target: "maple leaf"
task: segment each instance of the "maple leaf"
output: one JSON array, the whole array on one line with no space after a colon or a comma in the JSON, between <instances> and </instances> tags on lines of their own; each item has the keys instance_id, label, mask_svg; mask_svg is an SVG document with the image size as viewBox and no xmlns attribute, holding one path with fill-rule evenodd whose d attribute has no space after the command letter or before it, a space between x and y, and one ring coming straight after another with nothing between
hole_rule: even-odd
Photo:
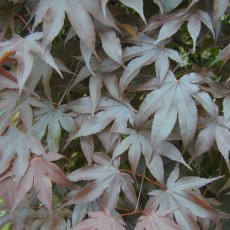
<instances>
[{"instance_id":1,"label":"maple leaf","mask_svg":"<svg viewBox=\"0 0 230 230\"><path fill-rule=\"evenodd\" d=\"M202 218L225 218L229 216L227 215L209 205L203 198L204 197L199 196L192 190L197 189L222 177L219 177L207 179L198 177L185 177L179 178L179 169L178 164L168 177L166 186L165 190L154 190L148 194L154 196L148 202L145 209L153 209L159 207L159 211L164 211L171 210L177 222L182 229L190 230L199 228L194 218L191 214L198 216Z\"/></svg>"},{"instance_id":2,"label":"maple leaf","mask_svg":"<svg viewBox=\"0 0 230 230\"><path fill-rule=\"evenodd\" d=\"M67 229L67 224L65 218L66 218L70 217L71 213L70 210L66 209L62 209L58 208L53 210L51 216L50 213L44 208L39 208L31 217L29 216L26 220L25 226L26 228L29 224L30 225L30 229L42 229L46 230L51 229L56 230L63 229Z\"/></svg>"},{"instance_id":3,"label":"maple leaf","mask_svg":"<svg viewBox=\"0 0 230 230\"><path fill-rule=\"evenodd\" d=\"M63 1L55 0L40 0L36 11L36 15L34 24L33 28L35 28L39 23L43 22L44 40L44 44L49 44L58 34L62 28L64 24L65 13L66 13L71 24L80 39L86 46L88 48L95 53L95 34L93 22L90 15L91 15L100 22L105 25L110 26L116 28L113 18L107 8L105 8L106 14L106 18L103 14L101 5L99 0L80 0L76 2L75 0L61 0Z\"/></svg>"},{"instance_id":4,"label":"maple leaf","mask_svg":"<svg viewBox=\"0 0 230 230\"><path fill-rule=\"evenodd\" d=\"M29 95L31 94L27 92L22 92L20 99L18 99L18 91L14 90L5 90L0 93L1 102L0 100L0 109L4 112L1 118L0 117L1 123L1 134L9 124L13 116L18 112L19 112L22 122L26 129L30 129L32 126L33 118L32 107L36 107L41 106L41 102L37 97Z\"/></svg>"},{"instance_id":5,"label":"maple leaf","mask_svg":"<svg viewBox=\"0 0 230 230\"><path fill-rule=\"evenodd\" d=\"M197 122L198 117L197 112L196 104L192 97L195 97L205 109L209 111L210 104L212 101L208 94L204 92L202 94L198 94L199 90L199 86L195 83L202 81L202 77L198 74L194 73L187 74L178 80L175 77L171 72L169 72L166 79L159 89L155 90L148 94L142 103L136 116L136 123L137 127L141 126L147 119L151 114L155 113L152 125L151 135L151 139L153 147L156 148L162 141L166 139L171 132L176 122L177 117L178 115L179 124L182 140L184 144L184 147L186 147L193 137L196 130Z\"/></svg>"},{"instance_id":6,"label":"maple leaf","mask_svg":"<svg viewBox=\"0 0 230 230\"><path fill-rule=\"evenodd\" d=\"M94 230L103 230L106 228L116 230L125 230L124 226L126 225L121 217L118 216L117 218L112 217L109 211L107 209L104 213L103 211L88 212L89 218L81 222L77 225L72 227L71 229L74 230L85 230L89 229Z\"/></svg>"},{"instance_id":7,"label":"maple leaf","mask_svg":"<svg viewBox=\"0 0 230 230\"><path fill-rule=\"evenodd\" d=\"M223 116L218 116L218 110L216 109L215 113L212 114L212 117L205 118L201 119L199 123L199 127L202 127L201 131L200 131L197 139L195 148L194 153L194 157L197 157L206 152L212 147L215 141L216 141L217 145L218 148L224 158L229 169L230 169L230 162L229 158L230 146L230 118L226 119L225 120Z\"/></svg>"},{"instance_id":8,"label":"maple leaf","mask_svg":"<svg viewBox=\"0 0 230 230\"><path fill-rule=\"evenodd\" d=\"M67 179L65 175L58 166L52 163L55 153L50 153L40 157L32 158L29 163L29 166L23 178L21 179L16 187L16 192L17 196L15 197L14 204L12 210L14 210L17 206L23 199L32 187L34 184L35 191L38 197L44 205L49 211L51 214L52 210L52 185L51 181L69 187L73 187L73 184ZM60 158L58 154L57 159Z\"/></svg>"},{"instance_id":9,"label":"maple leaf","mask_svg":"<svg viewBox=\"0 0 230 230\"><path fill-rule=\"evenodd\" d=\"M72 138L71 136L71 140L75 139L76 137L87 136L93 134L98 133L101 131L112 122L113 122L113 124L111 128L111 131L116 132L121 132L126 128L128 121L132 124L133 124L135 115L134 110L131 106L128 101L124 99L121 101L114 100L111 98L103 96L99 102L99 104L98 108L102 110L103 111L98 112L95 116L86 123L82 125L82 126L78 131Z\"/></svg>"},{"instance_id":10,"label":"maple leaf","mask_svg":"<svg viewBox=\"0 0 230 230\"><path fill-rule=\"evenodd\" d=\"M72 225L76 225L81 221L82 221L85 216L86 216L87 212L92 212L101 210L100 209L100 203L101 199L97 199L93 201L88 203L77 203L74 208L72 215Z\"/></svg>"},{"instance_id":11,"label":"maple leaf","mask_svg":"<svg viewBox=\"0 0 230 230\"><path fill-rule=\"evenodd\" d=\"M76 203L84 203L92 201L96 199L104 193L102 201L102 205L103 209L113 210L116 206L119 196L121 188L125 194L127 198L132 204L136 204L136 196L135 191L132 185L133 181L131 177L125 173L119 171L119 166L118 162L113 161L113 164L111 164L111 159L107 156L101 153L95 153L93 157L94 160L97 164L93 166L87 166L79 169L69 174L68 177L71 181L90 180L94 180L88 184L78 191L67 196L69 204Z\"/></svg>"},{"instance_id":12,"label":"maple leaf","mask_svg":"<svg viewBox=\"0 0 230 230\"><path fill-rule=\"evenodd\" d=\"M180 229L178 225L171 219L168 217L167 216L172 212L170 211L152 210L150 213L145 211L145 215L143 215L139 218L137 223L135 227L135 230L157 230L161 229L174 230L178 230Z\"/></svg>"},{"instance_id":13,"label":"maple leaf","mask_svg":"<svg viewBox=\"0 0 230 230\"><path fill-rule=\"evenodd\" d=\"M65 109L63 109L61 105L55 107L53 103L49 101L44 101L43 105L42 105L37 109L34 111L35 117L34 122L35 122L31 130L33 132L40 138L45 134L47 128L48 130L47 135L47 139L49 150L52 151L57 152L59 147L59 143L61 134L61 127L67 131L71 133L76 132L76 126L74 121L72 117L66 113L65 114Z\"/></svg>"},{"instance_id":14,"label":"maple leaf","mask_svg":"<svg viewBox=\"0 0 230 230\"><path fill-rule=\"evenodd\" d=\"M53 70L51 66L47 63L35 55L34 58L34 64L30 74L30 76L26 83L27 87L32 91L34 91L37 85L42 78L42 82L45 95L49 98L50 102L52 100L50 86L49 82L53 74ZM74 75L59 59L55 58L54 59L56 64L61 71L65 73L69 73Z\"/></svg>"},{"instance_id":15,"label":"maple leaf","mask_svg":"<svg viewBox=\"0 0 230 230\"><path fill-rule=\"evenodd\" d=\"M18 130L18 129L14 127L10 127L6 134L0 137L0 146L1 150L0 155L1 160L0 163L0 174L4 172L9 166L12 160L14 159L13 168L15 172L17 175L18 180L24 175L28 167L29 163L30 154L33 153L37 155L41 155L45 152L42 145L39 141L32 133L28 131L23 133Z\"/></svg>"},{"instance_id":16,"label":"maple leaf","mask_svg":"<svg viewBox=\"0 0 230 230\"><path fill-rule=\"evenodd\" d=\"M192 10L188 11L188 9L182 9L167 15L158 21L153 20L153 22L149 24L145 30L146 31L150 31L154 28L156 28L163 24L159 32L158 39L157 37L156 43L157 43L165 39L169 38L179 30L184 22L188 21L187 25L188 31L193 41L193 52L195 52L196 42L197 39L199 35L201 28L201 22L203 22L208 28L212 33L212 34L215 39L215 34L211 17L209 15L207 12L200 10Z\"/></svg>"},{"instance_id":17,"label":"maple leaf","mask_svg":"<svg viewBox=\"0 0 230 230\"><path fill-rule=\"evenodd\" d=\"M156 45L156 40L144 34L140 34L138 38L138 46L134 46L125 48L123 54L124 61L132 59L127 66L122 75L119 83L119 87L122 93L127 86L137 74L138 74L142 67L150 64L155 62L156 74L160 79L161 84L165 78L167 73L169 69L169 58L181 64L183 62L180 56L177 51L164 47L167 43L167 41L161 42Z\"/></svg>"},{"instance_id":18,"label":"maple leaf","mask_svg":"<svg viewBox=\"0 0 230 230\"><path fill-rule=\"evenodd\" d=\"M116 89L116 77L114 73L113 72L121 66L112 60L108 58L107 58L101 62L100 62L94 58L93 57L91 63L90 67L86 65L80 71L77 78L75 80L71 87L71 88L75 85L89 77L90 78L89 83L89 88L91 100L92 104L91 103L92 109L92 113L93 115L95 111L100 99L101 95L101 91L103 84L107 87L108 90L111 94L113 96L117 99L119 98L119 94L118 87Z\"/></svg>"},{"instance_id":19,"label":"maple leaf","mask_svg":"<svg viewBox=\"0 0 230 230\"><path fill-rule=\"evenodd\" d=\"M6 52L10 52L14 53L14 56L17 61L18 66L17 69L17 79L18 85L20 92L21 92L27 79L28 78L33 66L33 52L35 53L43 60L56 70L61 77L62 75L53 58L48 50L49 49L44 48L38 41L42 38L42 33L38 32L25 36L27 37L23 38L18 35L16 35L11 39L7 41L1 42L0 43L0 57L2 57Z\"/></svg>"},{"instance_id":20,"label":"maple leaf","mask_svg":"<svg viewBox=\"0 0 230 230\"><path fill-rule=\"evenodd\" d=\"M165 156L171 159L181 163L185 165L186 167L190 168L186 163L183 158L181 154L177 148L169 142L162 142L154 152L153 152L151 144L150 135L151 137L150 131L146 130L139 130L137 131L133 129L126 129L123 134L129 135L123 139L116 147L113 153L113 159L118 157L127 150L129 149L128 154L128 158L134 175L142 152L144 156L147 164L147 166L151 172L158 180L162 182L164 178L164 174L163 163L161 156Z\"/></svg>"}]
</instances>

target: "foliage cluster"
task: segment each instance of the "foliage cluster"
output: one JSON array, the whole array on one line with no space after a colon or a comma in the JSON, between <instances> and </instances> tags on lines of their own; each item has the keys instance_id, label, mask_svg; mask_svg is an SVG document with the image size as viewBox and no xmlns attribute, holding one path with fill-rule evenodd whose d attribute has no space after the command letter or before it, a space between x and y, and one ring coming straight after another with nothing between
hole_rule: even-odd
<instances>
[{"instance_id":1,"label":"foliage cluster","mask_svg":"<svg viewBox=\"0 0 230 230\"><path fill-rule=\"evenodd\" d=\"M133 229L138 230L181 229L185 230L204 229L225 229L229 226L230 180L230 67L229 0L30 0L0 0L0 9L0 184L1 210L0 227L9 226L13 229L61 229L100 229Z\"/></svg>"}]
</instances>

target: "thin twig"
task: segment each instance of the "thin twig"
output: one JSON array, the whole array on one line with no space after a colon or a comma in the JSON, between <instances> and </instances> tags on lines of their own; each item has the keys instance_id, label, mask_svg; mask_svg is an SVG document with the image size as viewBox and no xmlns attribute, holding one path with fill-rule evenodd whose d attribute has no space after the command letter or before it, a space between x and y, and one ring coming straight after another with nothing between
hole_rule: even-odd
<instances>
[{"instance_id":1,"label":"thin twig","mask_svg":"<svg viewBox=\"0 0 230 230\"><path fill-rule=\"evenodd\" d=\"M60 100L58 103L58 107L60 105L65 96L69 91L69 89L71 85L72 81L73 82L75 75L76 72L79 66L79 62L78 62L75 72L72 77L68 85L65 90L65 91Z\"/></svg>"},{"instance_id":2,"label":"thin twig","mask_svg":"<svg viewBox=\"0 0 230 230\"><path fill-rule=\"evenodd\" d=\"M209 31L205 33L205 35L195 44L197 45L206 37L209 32ZM186 58L193 50L193 48L191 48L188 52L188 54L187 52L183 58ZM174 68L172 72L174 73L176 70L180 65L180 64L179 62L175 68ZM185 67L187 70L186 66Z\"/></svg>"},{"instance_id":3,"label":"thin twig","mask_svg":"<svg viewBox=\"0 0 230 230\"><path fill-rule=\"evenodd\" d=\"M145 176L146 166L146 164L143 171L143 174L141 182L140 191L139 192L137 201L136 206L134 210L135 213L136 211L137 210L140 198L140 197L142 190L144 180Z\"/></svg>"},{"instance_id":4,"label":"thin twig","mask_svg":"<svg viewBox=\"0 0 230 230\"><path fill-rule=\"evenodd\" d=\"M22 16L14 12L14 15L20 18L23 23L24 23L26 28L28 29L31 34L32 32L32 31L29 27L27 22L26 22Z\"/></svg>"},{"instance_id":5,"label":"thin twig","mask_svg":"<svg viewBox=\"0 0 230 230\"><path fill-rule=\"evenodd\" d=\"M135 175L142 177L144 177L144 179L145 179L151 183L155 185L164 190L166 189L166 186L150 179L146 176L142 174L136 173ZM127 172L132 174L133 173L129 170L125 169L118 170L121 172Z\"/></svg>"}]
</instances>

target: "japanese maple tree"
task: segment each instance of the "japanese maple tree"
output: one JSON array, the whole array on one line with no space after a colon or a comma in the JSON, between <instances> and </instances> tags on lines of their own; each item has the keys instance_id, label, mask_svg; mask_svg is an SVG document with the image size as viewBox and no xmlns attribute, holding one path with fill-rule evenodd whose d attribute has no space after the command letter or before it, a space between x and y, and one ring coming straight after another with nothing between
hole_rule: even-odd
<instances>
[{"instance_id":1,"label":"japanese maple tree","mask_svg":"<svg viewBox=\"0 0 230 230\"><path fill-rule=\"evenodd\" d=\"M230 224L230 84L230 38L229 29L230 25L229 0L25 0L0 0L0 228L20 230L27 229L85 230L130 229L140 230L177 229L189 230L200 229L227 229Z\"/></svg>"}]
</instances>

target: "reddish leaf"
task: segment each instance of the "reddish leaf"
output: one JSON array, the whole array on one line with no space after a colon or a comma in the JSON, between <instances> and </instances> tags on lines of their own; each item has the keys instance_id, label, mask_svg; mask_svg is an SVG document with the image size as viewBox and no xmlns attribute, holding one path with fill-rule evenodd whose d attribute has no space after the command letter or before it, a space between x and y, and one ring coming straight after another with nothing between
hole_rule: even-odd
<instances>
[{"instance_id":1,"label":"reddish leaf","mask_svg":"<svg viewBox=\"0 0 230 230\"><path fill-rule=\"evenodd\" d=\"M108 157L100 153L95 153L93 157L94 160L97 164L94 166L87 166L79 169L69 174L68 177L71 181L75 181L76 182L82 180L93 180L81 189L75 194L71 195L71 192L68 197L68 204L77 203L84 203L92 201L96 199L104 193L103 197L102 204L103 209L113 210L116 206L119 196L120 190L122 189L126 196L133 205L136 201L136 196L135 191L132 185L133 181L131 177L128 175L119 171L117 167L116 167L110 163L111 159Z\"/></svg>"},{"instance_id":2,"label":"reddish leaf","mask_svg":"<svg viewBox=\"0 0 230 230\"><path fill-rule=\"evenodd\" d=\"M80 39L91 51L95 53L95 33L93 23L90 14L103 24L116 28L115 24L112 17L106 7L107 17L103 16L102 9L99 0L92 1L86 0L82 1L82 0L77 1L73 0L66 0L62 1L54 0L40 0L37 8L35 20L34 24L34 28L43 21L44 39L45 44L49 44L58 34L62 28L64 23L65 13L66 13L69 19L71 24L78 35Z\"/></svg>"},{"instance_id":3,"label":"reddish leaf","mask_svg":"<svg viewBox=\"0 0 230 230\"><path fill-rule=\"evenodd\" d=\"M227 120L226 120L221 116L216 115L215 117L213 113L213 117L205 119L200 123L199 127L204 127L200 132L197 139L195 150L194 157L196 157L206 152L213 146L215 140L216 142L219 150L223 156L229 169L230 169L229 153L230 149L230 130L229 132L230 127L230 123L229 119Z\"/></svg>"},{"instance_id":4,"label":"reddish leaf","mask_svg":"<svg viewBox=\"0 0 230 230\"><path fill-rule=\"evenodd\" d=\"M34 185L35 189L35 191L38 197L49 211L52 212L52 186L51 181L62 185L71 187L73 186L71 182L67 180L66 176L65 175L55 164L50 162L44 157L40 157L36 158L31 158L30 163L27 171L23 178L20 180L16 188L16 191L17 195L14 200L13 211L26 195L33 185Z\"/></svg>"},{"instance_id":5,"label":"reddish leaf","mask_svg":"<svg viewBox=\"0 0 230 230\"><path fill-rule=\"evenodd\" d=\"M20 92L21 92L27 79L28 78L33 66L33 56L32 52L36 53L38 56L52 67L58 72L61 77L62 75L60 71L52 57L47 49L42 46L38 41L42 38L42 33L33 33L23 38L18 35L15 35L12 39L8 41L0 42L0 57L2 57L7 52L11 51L15 53L15 60L16 58L18 64L17 71L17 79L18 85Z\"/></svg>"},{"instance_id":6,"label":"reddish leaf","mask_svg":"<svg viewBox=\"0 0 230 230\"><path fill-rule=\"evenodd\" d=\"M170 71L167 78L160 88L149 93L142 103L137 114L136 118L136 122L137 126L141 126L148 118L151 114L156 113L153 120L152 129L151 140L155 149L159 143L166 139L171 132L175 124L177 116L178 116L181 135L185 148L193 137L196 129L198 116L197 113L196 105L192 98L193 94L195 95L199 90L199 86L195 84L203 79L200 76L194 73L189 74L184 76L178 80L174 76ZM200 98L195 98L198 99L203 98L204 101L206 101L206 95L200 95ZM189 104L189 107L185 106Z\"/></svg>"},{"instance_id":7,"label":"reddish leaf","mask_svg":"<svg viewBox=\"0 0 230 230\"><path fill-rule=\"evenodd\" d=\"M159 211L166 211L171 210L174 215L179 226L183 228L187 226L185 229L199 229L195 221L194 217L191 216L191 213L202 218L225 218L229 215L223 213L209 205L201 196L199 196L194 192L190 189L195 189L205 185L214 181L220 178L219 177L208 179L197 177L185 177L179 178L179 168L180 167L176 166L169 176L167 180L167 186L166 190L154 190L148 194L155 196L151 198L147 204L147 209L153 209L159 206Z\"/></svg>"},{"instance_id":8,"label":"reddish leaf","mask_svg":"<svg viewBox=\"0 0 230 230\"><path fill-rule=\"evenodd\" d=\"M28 167L29 163L30 154L33 153L37 155L41 155L45 152L42 145L37 138L33 135L29 131L24 133L20 132L18 129L11 127L10 128L6 134L0 138L0 146L1 150L0 157L1 155L0 168L0 174L7 170L12 160L14 160L13 166L15 173L17 176L17 180L18 182L25 173Z\"/></svg>"},{"instance_id":9,"label":"reddish leaf","mask_svg":"<svg viewBox=\"0 0 230 230\"><path fill-rule=\"evenodd\" d=\"M160 79L161 84L165 78L169 68L169 58L181 64L182 60L178 53L174 50L164 47L168 42L162 42L158 44L155 44L155 40L143 34L141 34L139 38L139 42L138 46L134 46L126 48L123 55L124 60L130 60L131 58L135 58L130 61L122 75L119 84L119 86L122 93L128 85L139 72L143 66L145 66L155 62L156 74Z\"/></svg>"},{"instance_id":10,"label":"reddish leaf","mask_svg":"<svg viewBox=\"0 0 230 230\"><path fill-rule=\"evenodd\" d=\"M170 211L162 211L156 210L149 213L148 213L145 215L140 217L136 226L135 225L135 230L157 230L161 229L174 230L178 230L180 229L178 225L171 219L168 217L167 216L169 215Z\"/></svg>"}]
</instances>

